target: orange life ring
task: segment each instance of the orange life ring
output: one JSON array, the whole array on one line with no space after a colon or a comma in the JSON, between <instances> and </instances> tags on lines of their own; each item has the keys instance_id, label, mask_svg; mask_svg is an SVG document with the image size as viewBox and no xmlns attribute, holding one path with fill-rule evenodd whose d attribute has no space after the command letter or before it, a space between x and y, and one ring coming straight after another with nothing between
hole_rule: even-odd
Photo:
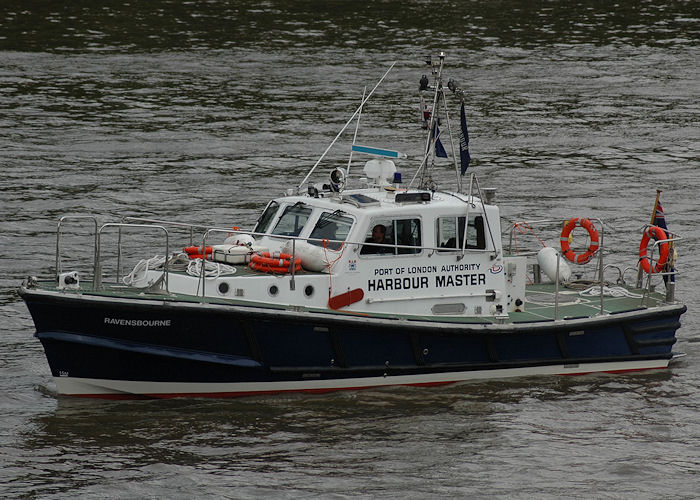
<instances>
[{"instance_id":1,"label":"orange life ring","mask_svg":"<svg viewBox=\"0 0 700 500\"><path fill-rule=\"evenodd\" d=\"M204 259L206 254L206 260L211 260L212 256L213 249L210 245L204 248L205 252L202 253L203 247L193 246L185 247L183 249L190 259Z\"/></svg>"},{"instance_id":2,"label":"orange life ring","mask_svg":"<svg viewBox=\"0 0 700 500\"><path fill-rule=\"evenodd\" d=\"M184 252L188 254L188 255L197 254L201 255L203 253L202 250L203 247L193 246L188 246L190 247L185 247L183 248ZM211 254L213 250L212 246L208 246L204 249L206 254Z\"/></svg>"},{"instance_id":3,"label":"orange life ring","mask_svg":"<svg viewBox=\"0 0 700 500\"><path fill-rule=\"evenodd\" d=\"M669 239L666 233L662 228L656 226L652 226L644 231L639 250L639 263L642 269L649 275L651 271L651 265L649 257L647 257L647 247L649 242L652 238L658 241ZM661 272L664 268L668 260L669 252L669 243L664 241L659 244L659 257L653 271L655 273Z\"/></svg>"},{"instance_id":4,"label":"orange life ring","mask_svg":"<svg viewBox=\"0 0 700 500\"><path fill-rule=\"evenodd\" d=\"M252 269L264 272L283 273L290 272L292 255L281 253L259 252L261 253L254 253L251 257L251 261L248 266ZM301 270L301 260L298 256L294 261L294 268L295 272Z\"/></svg>"},{"instance_id":5,"label":"orange life ring","mask_svg":"<svg viewBox=\"0 0 700 500\"><path fill-rule=\"evenodd\" d=\"M562 231L560 237L561 250L566 259L573 263L584 264L590 261L599 248L599 234L592 222L585 218L572 218L567 222ZM576 255L570 247L569 236L577 225L587 230L590 238L590 243L588 249L582 255Z\"/></svg>"},{"instance_id":6,"label":"orange life ring","mask_svg":"<svg viewBox=\"0 0 700 500\"><path fill-rule=\"evenodd\" d=\"M263 264L256 263L251 261L248 265L252 269L262 272L271 273L285 274L291 271L289 267L270 266ZM297 264L294 268L295 272L301 271L301 264Z\"/></svg>"}]
</instances>

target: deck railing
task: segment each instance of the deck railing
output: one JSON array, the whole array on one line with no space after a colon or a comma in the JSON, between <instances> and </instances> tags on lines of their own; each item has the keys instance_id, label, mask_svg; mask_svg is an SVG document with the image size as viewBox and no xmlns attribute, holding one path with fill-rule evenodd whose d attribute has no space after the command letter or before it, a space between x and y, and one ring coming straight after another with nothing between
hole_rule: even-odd
<instances>
[{"instance_id":1,"label":"deck railing","mask_svg":"<svg viewBox=\"0 0 700 500\"><path fill-rule=\"evenodd\" d=\"M84 220L91 221L94 228L93 274L92 289L96 291L102 287L103 260L102 253L103 246L102 237L106 230L114 228L118 229L117 252L117 283L122 275L121 268L123 256L122 246L123 230L129 228L154 229L163 233L165 254L164 275L165 290L168 294L168 259L170 251L170 234L168 227L186 231L189 235L190 245L194 245L200 233L203 249L213 235L234 232L258 238L265 236L269 238L292 241L292 262L296 259L298 241L302 241L325 245L333 244L338 246L359 247L367 246L389 248L393 254L402 249L418 253L422 251L461 254L462 249L414 245L406 245L309 238L284 235L272 235L233 228L219 228L173 221L134 217L124 217L120 223L107 223L100 226L95 216L63 216L58 223L56 235L56 257L55 272L57 282L62 271L63 229L67 222ZM675 290L675 269L662 272L648 274L643 290L641 306L651 306L652 274L664 276L667 283L666 302L673 302ZM596 272L600 287L600 314L604 314L603 294L604 290L604 225L601 219L592 219L598 224L600 237L596 260ZM514 236L515 229L520 225L543 227L559 227L562 221L558 219L543 219L532 221L521 221L511 225L508 240L508 253L513 254ZM654 259L660 245L665 244L670 245L683 238L668 231L669 238L664 240L654 240L649 255L652 270L655 264ZM560 290L560 277L559 260L562 256L557 248L557 261L555 285L554 319L559 320ZM206 296L205 269L203 265L197 295ZM290 275L290 289L295 290L295 273L293 265ZM469 249L470 252L488 253L493 251L492 247L483 249ZM533 256L536 252L521 252L520 255ZM624 274L620 271L622 281L624 284Z\"/></svg>"},{"instance_id":2,"label":"deck railing","mask_svg":"<svg viewBox=\"0 0 700 500\"><path fill-rule=\"evenodd\" d=\"M433 246L397 244L301 237L285 235L272 235L233 228L222 228L172 221L139 217L123 217L120 222L110 222L100 226L95 216L66 216L59 219L56 241L56 277L57 281L62 268L62 229L68 219L81 219L92 220L94 227L94 246L92 288L94 292L102 288L104 267L103 242L103 234L109 229L117 228L116 282L120 281L122 277L124 230L128 228L155 229L162 232L165 237L164 246L166 261L166 270L170 249L171 234L168 228L183 230L188 234L190 247L195 245L201 233L201 247L206 248L208 242L214 234L229 234L233 232L244 235L249 235L255 238L265 237L292 242L292 262L296 258L298 241L318 244L361 248L365 246L391 249L391 254L397 254L402 250L418 253L425 251L433 253L437 252L454 255L459 260L464 256L461 248L449 248ZM203 265L197 295L205 296L205 270ZM494 248L469 249L469 252L494 253ZM290 289L295 290L295 270L291 270ZM167 272L166 271L165 286L168 294Z\"/></svg>"},{"instance_id":3,"label":"deck railing","mask_svg":"<svg viewBox=\"0 0 700 500\"><path fill-rule=\"evenodd\" d=\"M118 228L119 232L118 253L117 282L118 281L120 272L119 266L121 262L121 245L122 229L127 228L138 228L162 230L165 236L164 255L166 256L164 266L165 291L168 293L168 266L169 246L169 232L163 225L147 224L119 223L106 223L100 227L97 233L95 255L95 262L93 280L93 290L96 291L100 290L102 286L102 272L101 261L102 235L105 230L111 228Z\"/></svg>"},{"instance_id":4,"label":"deck railing","mask_svg":"<svg viewBox=\"0 0 700 500\"><path fill-rule=\"evenodd\" d=\"M89 220L93 222L94 226L94 230L93 235L94 239L93 252L93 268L97 267L98 258L97 254L98 222L97 218L94 216L70 215L72 216L64 216L60 218L57 225L56 238L55 274L56 282L58 283L60 275L62 271L62 245L61 247L62 239L62 229L66 221L71 220L75 221L80 220Z\"/></svg>"},{"instance_id":5,"label":"deck railing","mask_svg":"<svg viewBox=\"0 0 700 500\"><path fill-rule=\"evenodd\" d=\"M604 282L603 278L604 264L604 224L602 220L598 218L588 218L590 220L598 223L599 233L599 244L596 252L597 268L596 272L600 287L600 306L599 315L604 314ZM546 228L555 227L561 228L562 223L562 219L543 219L531 221L519 221L512 224L509 231L508 248L508 253L512 254L515 237L515 229L520 226L524 226L531 229L533 226ZM560 296L559 295L560 273L560 259L563 258L558 248L555 248L557 254L556 269L556 275L554 280L555 286L554 321L558 320ZM537 254L528 252L523 254L527 256L535 255Z\"/></svg>"}]
</instances>

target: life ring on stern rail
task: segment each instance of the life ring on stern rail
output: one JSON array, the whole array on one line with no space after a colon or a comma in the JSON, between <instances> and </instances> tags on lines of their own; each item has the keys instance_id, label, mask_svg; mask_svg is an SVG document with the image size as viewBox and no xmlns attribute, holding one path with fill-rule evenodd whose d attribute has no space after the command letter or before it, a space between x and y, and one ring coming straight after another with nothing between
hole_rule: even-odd
<instances>
[{"instance_id":1,"label":"life ring on stern rail","mask_svg":"<svg viewBox=\"0 0 700 500\"><path fill-rule=\"evenodd\" d=\"M652 226L644 231L639 250L639 262L642 269L649 275L651 271L651 265L649 257L647 255L647 247L650 240L652 238L656 240L667 240L668 237L665 231L661 228L657 226ZM664 268L668 260L669 252L669 247L668 242L665 241L659 244L659 257L653 271L655 273L661 272Z\"/></svg>"},{"instance_id":2,"label":"life ring on stern rail","mask_svg":"<svg viewBox=\"0 0 700 500\"><path fill-rule=\"evenodd\" d=\"M561 233L560 239L561 249L563 254L566 259L573 263L580 264L584 264L590 261L599 248L599 233L591 221L585 218L571 218L565 225ZM576 255L570 247L570 235L576 226L582 227L587 230L590 240L589 248L582 255Z\"/></svg>"},{"instance_id":3,"label":"life ring on stern rail","mask_svg":"<svg viewBox=\"0 0 700 500\"><path fill-rule=\"evenodd\" d=\"M275 252L271 254L270 252L262 252L258 253L254 253L251 257L251 260L248 266L252 269L263 272L284 273L290 272L292 256L288 254ZM294 261L294 270L296 272L301 270L301 258L297 257Z\"/></svg>"}]
</instances>

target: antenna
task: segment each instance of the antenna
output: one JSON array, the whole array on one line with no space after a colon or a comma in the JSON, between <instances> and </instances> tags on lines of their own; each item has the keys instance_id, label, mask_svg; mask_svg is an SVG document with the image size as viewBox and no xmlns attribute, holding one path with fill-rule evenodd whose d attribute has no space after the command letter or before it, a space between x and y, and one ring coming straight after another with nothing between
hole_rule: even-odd
<instances>
[{"instance_id":1,"label":"antenna","mask_svg":"<svg viewBox=\"0 0 700 500\"><path fill-rule=\"evenodd\" d=\"M362 101L357 119L356 126L353 138L352 146L355 146L356 142L356 139L358 131L362 113L362 104L364 104L364 101L367 87L365 85L363 92ZM352 160L353 152L355 148L351 147L347 168L345 173L346 177L349 177L349 172Z\"/></svg>"},{"instance_id":2,"label":"antenna","mask_svg":"<svg viewBox=\"0 0 700 500\"><path fill-rule=\"evenodd\" d=\"M300 189L305 183L337 140L347 128L358 113L360 113L363 106L369 99L382 82L393 68L397 61L394 61L379 81L366 97L365 97L360 105L326 149L324 152L314 165L306 176L298 186L297 189Z\"/></svg>"}]
</instances>

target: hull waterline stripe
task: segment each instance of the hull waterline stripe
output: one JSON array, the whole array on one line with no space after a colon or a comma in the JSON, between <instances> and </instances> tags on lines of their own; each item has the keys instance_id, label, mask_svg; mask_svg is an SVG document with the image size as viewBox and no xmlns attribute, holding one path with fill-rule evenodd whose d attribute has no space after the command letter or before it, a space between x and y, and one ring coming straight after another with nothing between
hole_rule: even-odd
<instances>
[{"instance_id":1,"label":"hull waterline stripe","mask_svg":"<svg viewBox=\"0 0 700 500\"><path fill-rule=\"evenodd\" d=\"M493 379L541 375L579 375L593 373L617 373L667 368L669 359L655 359L652 360L564 365L554 365L534 367L430 374L325 380L278 382L200 383L156 382L114 380L84 379L69 377L54 377L59 393L67 395L121 399L137 398L210 397L218 398L294 392L322 393L343 390L356 390L377 387L402 385L411 386L428 386L475 380Z\"/></svg>"}]
</instances>

